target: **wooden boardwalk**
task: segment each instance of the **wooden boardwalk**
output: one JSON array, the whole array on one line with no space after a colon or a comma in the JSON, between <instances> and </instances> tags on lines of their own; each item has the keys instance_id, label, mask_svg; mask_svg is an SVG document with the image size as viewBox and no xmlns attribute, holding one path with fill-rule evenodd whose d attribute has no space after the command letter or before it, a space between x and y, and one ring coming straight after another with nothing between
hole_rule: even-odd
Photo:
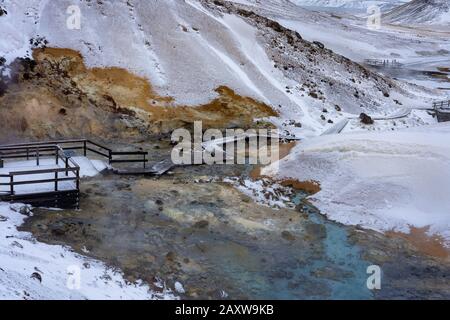
<instances>
[{"instance_id":1,"label":"wooden boardwalk","mask_svg":"<svg viewBox=\"0 0 450 320\"><path fill-rule=\"evenodd\" d=\"M60 146L44 143L39 145L9 145L0 147L0 201L19 202L38 204L42 201L41 205L56 207L78 207L79 197L80 175L80 168L71 158L66 155L64 151ZM14 159L19 165L9 167L9 160Z\"/></svg>"},{"instance_id":2,"label":"wooden boardwalk","mask_svg":"<svg viewBox=\"0 0 450 320\"><path fill-rule=\"evenodd\" d=\"M63 140L6 145L0 146L0 201L27 203L37 206L64 208L78 208L80 196L80 167L73 158L79 151L86 158L89 152L106 159L109 165L121 163L128 163L141 164L142 168L122 169L112 169L115 174L144 175L161 175L167 172L173 165L170 159L158 163L152 167L148 168L148 152L142 151L114 151L104 146L86 139L79 140Z\"/></svg>"},{"instance_id":3,"label":"wooden boardwalk","mask_svg":"<svg viewBox=\"0 0 450 320\"><path fill-rule=\"evenodd\" d=\"M364 62L364 64L375 67L390 68L400 68L404 65L403 64L394 59L395 60L383 59L365 59Z\"/></svg>"},{"instance_id":4,"label":"wooden boardwalk","mask_svg":"<svg viewBox=\"0 0 450 320\"><path fill-rule=\"evenodd\" d=\"M113 173L120 175L143 175L160 176L166 173L170 170L175 166L171 160L172 159L166 159L155 164L151 167L147 168L139 168L117 169L113 169Z\"/></svg>"},{"instance_id":5,"label":"wooden boardwalk","mask_svg":"<svg viewBox=\"0 0 450 320\"><path fill-rule=\"evenodd\" d=\"M446 100L448 101L442 101L434 102L433 105L433 110L435 111L438 122L446 122L450 121L450 100Z\"/></svg>"}]
</instances>

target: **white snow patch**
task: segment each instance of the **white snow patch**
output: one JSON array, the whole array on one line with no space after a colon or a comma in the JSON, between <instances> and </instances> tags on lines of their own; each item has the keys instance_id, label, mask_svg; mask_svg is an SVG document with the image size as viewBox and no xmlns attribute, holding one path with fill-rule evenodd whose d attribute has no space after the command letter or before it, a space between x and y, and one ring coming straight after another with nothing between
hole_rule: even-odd
<instances>
[{"instance_id":1,"label":"white snow patch","mask_svg":"<svg viewBox=\"0 0 450 320\"><path fill-rule=\"evenodd\" d=\"M177 292L181 294L185 293L185 290L183 286L180 282L176 281L178 282L175 282L174 286L176 291Z\"/></svg>"},{"instance_id":2,"label":"white snow patch","mask_svg":"<svg viewBox=\"0 0 450 320\"><path fill-rule=\"evenodd\" d=\"M276 209L285 208L291 208L296 206L291 201L289 195L291 191L290 189L264 178L257 180L231 178L227 178L223 181L232 185L241 192L253 199L256 203Z\"/></svg>"},{"instance_id":3,"label":"white snow patch","mask_svg":"<svg viewBox=\"0 0 450 320\"><path fill-rule=\"evenodd\" d=\"M293 149L290 155L283 159L273 167L267 167L262 170L263 175L274 175L278 178L293 178L303 181L313 180L321 183L321 191L311 197L311 201L325 214L331 219L345 224L356 225L379 231L395 230L408 233L410 226L421 228L429 226L429 234L440 234L450 247L450 198L448 194L450 187L450 123L442 124L382 133L351 133L318 137L303 142Z\"/></svg>"}]
</instances>

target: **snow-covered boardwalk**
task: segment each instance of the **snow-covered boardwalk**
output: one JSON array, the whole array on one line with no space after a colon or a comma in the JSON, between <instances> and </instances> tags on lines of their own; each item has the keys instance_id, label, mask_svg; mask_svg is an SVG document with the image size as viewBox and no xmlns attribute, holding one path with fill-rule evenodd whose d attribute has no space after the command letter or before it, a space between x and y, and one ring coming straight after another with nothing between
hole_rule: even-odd
<instances>
[{"instance_id":1,"label":"snow-covered boardwalk","mask_svg":"<svg viewBox=\"0 0 450 320\"><path fill-rule=\"evenodd\" d=\"M62 148L56 144L40 144L38 145L14 145L0 147L0 201L7 201L33 203L38 203L47 206L78 207L80 176L80 168Z\"/></svg>"},{"instance_id":2,"label":"snow-covered boardwalk","mask_svg":"<svg viewBox=\"0 0 450 320\"><path fill-rule=\"evenodd\" d=\"M52 204L57 207L78 207L80 186L80 178L87 176L93 176L104 170L112 163L135 163L142 164L146 167L148 152L140 151L134 151L116 152L106 147L86 139L66 140L28 143L0 146L0 201L21 202L47 206ZM106 162L98 160L90 160L87 156L88 152L107 160ZM79 151L83 156L77 156L75 151Z\"/></svg>"},{"instance_id":3,"label":"snow-covered boardwalk","mask_svg":"<svg viewBox=\"0 0 450 320\"><path fill-rule=\"evenodd\" d=\"M60 162L57 165L54 159L42 159L38 166L35 160L7 162L2 169L0 167L0 194L11 194L11 177L13 177L13 194L17 195L22 194L38 193L56 191L61 191L74 190L77 188L76 183L77 173L73 171L65 171L65 164Z\"/></svg>"}]
</instances>

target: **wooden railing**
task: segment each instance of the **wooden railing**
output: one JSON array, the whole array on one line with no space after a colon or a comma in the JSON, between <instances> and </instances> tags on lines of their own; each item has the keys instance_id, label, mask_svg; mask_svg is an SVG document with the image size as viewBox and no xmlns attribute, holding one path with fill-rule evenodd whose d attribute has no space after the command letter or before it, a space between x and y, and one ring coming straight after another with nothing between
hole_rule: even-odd
<instances>
[{"instance_id":1,"label":"wooden railing","mask_svg":"<svg viewBox=\"0 0 450 320\"><path fill-rule=\"evenodd\" d=\"M10 159L17 159L35 160L38 168L29 170L19 170L11 171L6 174L0 174L0 201L8 201L26 203L30 203L34 205L51 206L66 208L79 208L80 188L80 167L72 158L72 151L78 150L85 156L90 152L108 159L108 164L119 163L142 163L146 168L148 153L143 151L116 152L102 145L86 139L77 140L62 140L14 144L0 146L0 168L4 167L4 161ZM49 159L54 159L55 168L41 169L39 167L44 158L47 164ZM19 188L23 185L50 184L51 188Z\"/></svg>"},{"instance_id":2,"label":"wooden railing","mask_svg":"<svg viewBox=\"0 0 450 320\"><path fill-rule=\"evenodd\" d=\"M54 185L53 192L63 191L59 188L61 182L74 181L74 188L64 189L66 191L70 190L75 191L79 191L80 181L80 168L75 161L66 155L61 147L57 145L53 145L41 144L43 145L31 146L12 146L0 147L0 152L2 159L25 158L28 160L31 158L36 158L36 165L39 166L40 164L41 157L54 157L56 166L62 161L65 164L63 168L24 170L22 171L14 171L0 175L0 178L6 178L8 182L0 182L0 186L7 186L8 191L3 191L2 194L12 195L16 195L16 186L31 185L49 183L53 183ZM36 179L32 179L33 176L40 175L47 175L52 174L52 178ZM28 176L27 180L17 180L21 176ZM60 177L60 173L64 173L63 177ZM70 177L70 173L74 174Z\"/></svg>"},{"instance_id":3,"label":"wooden railing","mask_svg":"<svg viewBox=\"0 0 450 320\"><path fill-rule=\"evenodd\" d=\"M448 101L438 101L433 103L433 109L437 110L438 109L450 109L450 100L446 100Z\"/></svg>"},{"instance_id":4,"label":"wooden railing","mask_svg":"<svg viewBox=\"0 0 450 320\"><path fill-rule=\"evenodd\" d=\"M10 178L9 174L0 174L0 186L4 185L1 182L2 178L10 179ZM4 191L0 190L0 195L10 194L8 193L11 191ZM9 184L6 185L9 186Z\"/></svg>"},{"instance_id":5,"label":"wooden railing","mask_svg":"<svg viewBox=\"0 0 450 320\"><path fill-rule=\"evenodd\" d=\"M364 62L365 64L373 66L386 67L398 68L404 65L402 64L396 60L392 60L374 59L365 59Z\"/></svg>"},{"instance_id":6,"label":"wooden railing","mask_svg":"<svg viewBox=\"0 0 450 320\"><path fill-rule=\"evenodd\" d=\"M78 140L60 140L41 142L25 143L1 146L0 149L0 163L2 159L15 158L25 158L28 160L35 157L39 164L39 158L43 156L42 152L47 152L52 148L58 146L64 150L82 150L84 156L87 156L88 151L107 158L109 164L120 163L143 163L144 168L146 168L148 152L142 151L120 152L113 151L113 150L102 145L87 139L80 139ZM22 148L23 153L11 154L4 154L1 150L9 148Z\"/></svg>"},{"instance_id":7,"label":"wooden railing","mask_svg":"<svg viewBox=\"0 0 450 320\"><path fill-rule=\"evenodd\" d=\"M146 167L148 152L141 151L119 152L114 151L107 147L87 139L81 139L77 140L60 140L40 142L13 144L0 146L0 169L6 159L23 159L36 161L36 166L40 166L42 158L55 158L55 164L59 166L61 160L65 167L60 168L28 170L24 171L16 171L0 175L0 180L8 179L7 183L0 181L0 186L8 186L8 191L0 190L0 194L14 195L17 192L15 186L50 183L54 183L54 192L60 191L61 182L74 181L74 191L79 191L80 179L80 168L67 151L81 150L85 157L90 152L106 158L109 164L118 163L142 163ZM52 174L52 178L38 179L32 179L32 176ZM24 181L18 180L18 176L28 176L31 178ZM64 172L63 178L59 175Z\"/></svg>"}]
</instances>

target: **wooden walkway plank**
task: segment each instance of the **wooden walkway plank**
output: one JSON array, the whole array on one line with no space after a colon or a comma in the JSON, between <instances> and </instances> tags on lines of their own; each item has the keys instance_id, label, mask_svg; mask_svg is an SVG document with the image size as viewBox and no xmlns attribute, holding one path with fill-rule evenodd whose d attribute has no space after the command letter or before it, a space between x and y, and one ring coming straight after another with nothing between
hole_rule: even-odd
<instances>
[{"instance_id":1,"label":"wooden walkway plank","mask_svg":"<svg viewBox=\"0 0 450 320\"><path fill-rule=\"evenodd\" d=\"M164 160L159 162L153 165L152 167L148 168L140 168L118 169L113 169L113 173L117 174L118 175L141 175L160 176L164 174L174 167L175 166L172 161L171 159L166 159Z\"/></svg>"}]
</instances>

